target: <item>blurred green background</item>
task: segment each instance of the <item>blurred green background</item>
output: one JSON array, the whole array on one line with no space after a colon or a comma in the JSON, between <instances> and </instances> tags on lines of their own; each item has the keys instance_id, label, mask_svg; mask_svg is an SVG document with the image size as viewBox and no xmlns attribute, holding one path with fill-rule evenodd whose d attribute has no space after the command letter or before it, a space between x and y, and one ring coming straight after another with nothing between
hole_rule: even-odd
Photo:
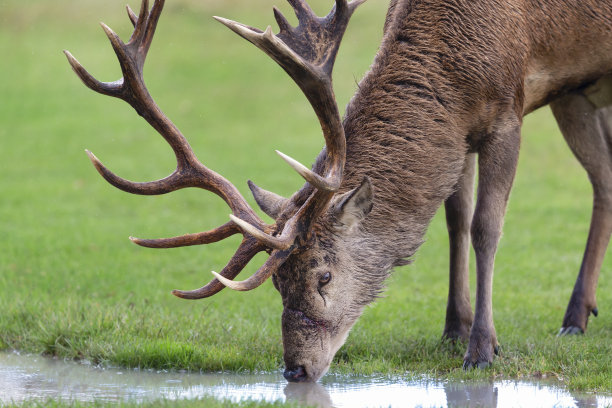
<instances>
[{"instance_id":1,"label":"blurred green background","mask_svg":"<svg viewBox=\"0 0 612 408\"><path fill-rule=\"evenodd\" d=\"M127 41L132 30L121 0L0 1L0 290L0 349L9 349L130 366L215 370L276 370L281 368L280 299L269 282L254 292L238 293L226 290L209 300L185 301L171 296L170 289L194 289L211 280L210 270L221 270L240 241L235 237L214 245L166 250L144 249L131 244L127 237L157 238L201 231L227 222L228 207L212 193L187 189L158 197L134 196L112 188L98 175L83 152L87 147L118 175L143 182L168 175L175 166L172 150L125 102L96 94L82 86L61 52L67 48L98 80L113 81L120 77L119 65L97 21L104 21ZM494 289L494 315L502 353L492 370L465 374L460 370L463 348L441 342L447 291L447 241L442 212L435 218L414 264L395 271L385 298L366 310L331 368L343 372L424 373L442 376L528 376L549 372L564 378L574 388L611 389L612 281L610 256L604 262L598 293L600 317L591 320L587 336L567 339L556 338L581 260L590 218L591 190L587 177L565 144L547 107L526 118L520 163L497 259ZM313 161L323 144L317 121L304 96L281 69L263 53L210 18L216 14L262 28L274 22L271 9L276 3L287 16L293 16L287 3L268 0L168 0L144 69L148 88L160 107L182 130L201 161L233 182L253 205L245 180L288 196L302 185L301 179L273 153L276 148L307 164ZM338 105L343 109L372 60L380 41L387 1L370 0L354 14L333 72ZM332 1L312 0L312 7L321 15L327 12ZM257 257L243 274L253 273L265 258Z\"/></svg>"}]
</instances>

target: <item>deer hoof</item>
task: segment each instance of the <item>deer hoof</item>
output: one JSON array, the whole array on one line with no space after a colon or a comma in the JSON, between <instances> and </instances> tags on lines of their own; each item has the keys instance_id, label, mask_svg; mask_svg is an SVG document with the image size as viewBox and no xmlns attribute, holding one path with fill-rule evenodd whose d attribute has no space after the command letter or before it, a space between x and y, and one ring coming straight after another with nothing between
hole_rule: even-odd
<instances>
[{"instance_id":1,"label":"deer hoof","mask_svg":"<svg viewBox=\"0 0 612 408\"><path fill-rule=\"evenodd\" d=\"M465 359L463 365L463 370L467 371L473 369L477 368L480 369L485 369L491 366L492 366L492 362L484 361L470 361L467 359Z\"/></svg>"},{"instance_id":2,"label":"deer hoof","mask_svg":"<svg viewBox=\"0 0 612 408\"><path fill-rule=\"evenodd\" d=\"M560 337L568 335L575 335L584 334L584 330L579 327L574 326L570 326L568 327L563 327L561 328L559 333L558 333L557 337Z\"/></svg>"},{"instance_id":3,"label":"deer hoof","mask_svg":"<svg viewBox=\"0 0 612 408\"><path fill-rule=\"evenodd\" d=\"M486 369L493 365L494 355L498 355L499 351L499 345L491 348L490 352L486 353L472 353L468 352L464 358L463 367L465 371L477 368L480 369ZM472 355L476 356L475 358L471 357Z\"/></svg>"},{"instance_id":4,"label":"deer hoof","mask_svg":"<svg viewBox=\"0 0 612 408\"><path fill-rule=\"evenodd\" d=\"M499 352L499 344L496 338L494 328L478 329L478 327L473 327L466 353L464 357L463 368L465 370L474 369L472 368L486 369L492 365L495 357Z\"/></svg>"}]
</instances>

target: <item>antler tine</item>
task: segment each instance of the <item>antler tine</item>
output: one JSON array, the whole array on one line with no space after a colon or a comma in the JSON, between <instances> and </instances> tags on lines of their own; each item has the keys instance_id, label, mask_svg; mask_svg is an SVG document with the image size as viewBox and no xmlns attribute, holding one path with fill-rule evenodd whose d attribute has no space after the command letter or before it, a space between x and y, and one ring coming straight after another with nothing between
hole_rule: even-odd
<instances>
[{"instance_id":1,"label":"antler tine","mask_svg":"<svg viewBox=\"0 0 612 408\"><path fill-rule=\"evenodd\" d=\"M144 22L146 21L148 12L149 6L148 0L142 0L141 7L138 15L136 15L128 5L126 6L130 20L134 26L134 30L132 34L131 39L138 39L141 37L143 30L145 26ZM138 24L139 20L142 23Z\"/></svg>"},{"instance_id":2,"label":"antler tine","mask_svg":"<svg viewBox=\"0 0 612 408\"><path fill-rule=\"evenodd\" d=\"M354 0L349 3L350 10L351 8L351 13L355 11L354 10L362 4L366 2L368 0ZM347 1L345 0L339 0L342 1Z\"/></svg>"},{"instance_id":3,"label":"antler tine","mask_svg":"<svg viewBox=\"0 0 612 408\"><path fill-rule=\"evenodd\" d=\"M219 274L213 271L212 273L220 283L234 290L241 291L248 291L256 288L262 284L285 262L292 252L293 248L285 250L274 250L265 263L249 278L243 281L234 281L223 276L223 274Z\"/></svg>"},{"instance_id":4,"label":"antler tine","mask_svg":"<svg viewBox=\"0 0 612 408\"><path fill-rule=\"evenodd\" d=\"M132 23L132 24L135 28L139 17L136 15L129 5L126 5L126 10L129 18Z\"/></svg>"},{"instance_id":5,"label":"antler tine","mask_svg":"<svg viewBox=\"0 0 612 408\"><path fill-rule=\"evenodd\" d=\"M63 50L73 70L85 85L90 89L98 93L110 96L118 96L124 82L121 80L114 82L107 83L99 81L90 74L68 50Z\"/></svg>"},{"instance_id":6,"label":"antler tine","mask_svg":"<svg viewBox=\"0 0 612 408\"><path fill-rule=\"evenodd\" d=\"M285 17L275 5L273 8L274 15L278 25L281 31L289 31L293 29L291 25Z\"/></svg>"},{"instance_id":7,"label":"antler tine","mask_svg":"<svg viewBox=\"0 0 612 408\"><path fill-rule=\"evenodd\" d=\"M316 18L316 16L309 5L305 1L301 0L287 0L294 10L297 18L300 23Z\"/></svg>"},{"instance_id":8,"label":"antler tine","mask_svg":"<svg viewBox=\"0 0 612 408\"><path fill-rule=\"evenodd\" d=\"M266 249L264 245L252 238L245 238L241 243L234 255L223 269L220 274L221 279L230 280L234 279L257 253L264 251ZM200 299L212 296L227 286L223 284L217 279L213 279L206 285L198 289L189 291L173 290L172 294L178 297L186 299Z\"/></svg>"},{"instance_id":9,"label":"antler tine","mask_svg":"<svg viewBox=\"0 0 612 408\"><path fill-rule=\"evenodd\" d=\"M188 185L183 174L176 170L170 175L160 180L149 182L134 182L121 178L104 166L94 154L87 149L86 152L97 171L108 183L119 189L133 194L146 195L156 195L165 194L185 187Z\"/></svg>"},{"instance_id":10,"label":"antler tine","mask_svg":"<svg viewBox=\"0 0 612 408\"><path fill-rule=\"evenodd\" d=\"M249 223L231 214L229 216L231 220L241 228L245 232L253 236L268 247L281 250L288 249L293 243L295 237L284 237L280 238L270 235L263 231L255 227Z\"/></svg>"},{"instance_id":11,"label":"antler tine","mask_svg":"<svg viewBox=\"0 0 612 408\"><path fill-rule=\"evenodd\" d=\"M219 227L209 231L192 234L187 234L171 238L151 239L141 239L130 236L130 240L137 245L150 248L173 248L197 245L208 244L220 241L234 234L240 233L240 229L236 223L228 222Z\"/></svg>"},{"instance_id":12,"label":"antler tine","mask_svg":"<svg viewBox=\"0 0 612 408\"><path fill-rule=\"evenodd\" d=\"M299 174L308 182L318 189L324 191L333 192L337 190L339 186L335 179L330 180L326 179L314 172L309 169L296 160L285 154L277 150L276 149L276 153L286 162Z\"/></svg>"},{"instance_id":13,"label":"antler tine","mask_svg":"<svg viewBox=\"0 0 612 408\"><path fill-rule=\"evenodd\" d=\"M157 24L162 12L165 0L156 0L149 14L149 17L146 21L146 26L143 34L142 47L145 56L148 51L150 46L156 29ZM144 5L145 0L143 0L143 8L146 9Z\"/></svg>"},{"instance_id":14,"label":"antler tine","mask_svg":"<svg viewBox=\"0 0 612 408\"><path fill-rule=\"evenodd\" d=\"M347 0L335 0L336 4L335 5L336 10L341 10L342 13L348 13L349 18L356 8L367 1L368 0L354 0L350 2Z\"/></svg>"}]
</instances>

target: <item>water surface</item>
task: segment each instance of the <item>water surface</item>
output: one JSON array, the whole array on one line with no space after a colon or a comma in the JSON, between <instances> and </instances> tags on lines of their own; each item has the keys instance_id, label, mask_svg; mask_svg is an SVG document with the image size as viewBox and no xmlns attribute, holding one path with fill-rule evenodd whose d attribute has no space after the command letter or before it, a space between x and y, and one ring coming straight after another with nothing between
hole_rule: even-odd
<instances>
[{"instance_id":1,"label":"water surface","mask_svg":"<svg viewBox=\"0 0 612 408\"><path fill-rule=\"evenodd\" d=\"M425 379L415 381L378 377L362 377L326 375L320 384L287 384L280 373L264 374L206 374L106 368L14 353L0 353L0 406L4 403L52 399L115 402L127 401L142 402L163 399L194 399L206 396L211 396L236 402L249 399L271 401L297 401L322 407L513 407L612 407L612 395L600 395L569 392L557 384L549 382L507 381L485 382L454 382Z\"/></svg>"}]
</instances>

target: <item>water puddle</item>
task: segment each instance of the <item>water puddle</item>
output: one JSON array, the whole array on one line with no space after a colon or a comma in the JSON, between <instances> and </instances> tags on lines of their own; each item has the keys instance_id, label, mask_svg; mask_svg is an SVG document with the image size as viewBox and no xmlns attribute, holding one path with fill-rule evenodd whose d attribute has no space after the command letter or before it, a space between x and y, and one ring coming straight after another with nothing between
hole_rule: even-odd
<instances>
[{"instance_id":1,"label":"water puddle","mask_svg":"<svg viewBox=\"0 0 612 408\"><path fill-rule=\"evenodd\" d=\"M287 384L280 373L266 374L208 374L130 370L94 367L87 365L13 353L0 353L0 406L4 403L54 399L109 402L190 399L207 396L230 400L295 401L322 407L451 407L607 407L612 406L612 395L600 395L569 392L551 383L516 381L503 381L487 383L455 382L430 380L408 381L376 377L360 377L327 375L319 384Z\"/></svg>"}]
</instances>

